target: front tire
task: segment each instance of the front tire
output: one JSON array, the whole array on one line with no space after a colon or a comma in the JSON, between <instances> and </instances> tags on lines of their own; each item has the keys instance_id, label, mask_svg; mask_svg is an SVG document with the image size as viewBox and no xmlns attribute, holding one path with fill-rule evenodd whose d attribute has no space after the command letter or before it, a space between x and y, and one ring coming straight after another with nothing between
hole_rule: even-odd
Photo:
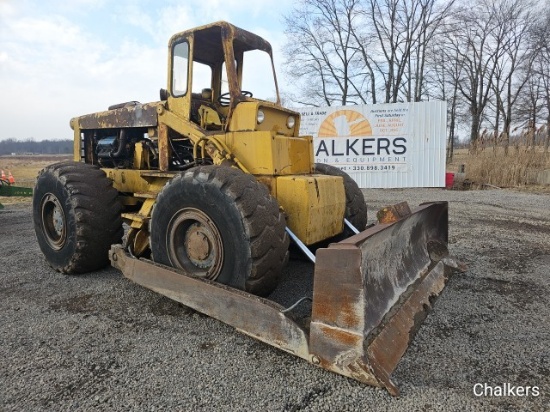
<instances>
[{"instance_id":1,"label":"front tire","mask_svg":"<svg viewBox=\"0 0 550 412\"><path fill-rule=\"evenodd\" d=\"M194 168L173 178L160 192L153 210L150 225L150 242L153 260L163 264L184 269L188 273L224 284L259 295L266 295L273 291L278 284L281 271L287 259L289 239L285 230L286 224L284 216L280 213L277 201L270 195L266 187L257 181L254 177L234 168L217 166L203 166Z\"/></svg>"},{"instance_id":2,"label":"front tire","mask_svg":"<svg viewBox=\"0 0 550 412\"><path fill-rule=\"evenodd\" d=\"M105 267L109 263L108 254L111 244L120 243L123 233L121 215L121 207L117 199L118 193L103 171L94 165L72 162L62 162L45 167L39 174L33 194L33 218L35 231L39 245L49 264L57 271L69 274L85 273Z\"/></svg>"}]
</instances>

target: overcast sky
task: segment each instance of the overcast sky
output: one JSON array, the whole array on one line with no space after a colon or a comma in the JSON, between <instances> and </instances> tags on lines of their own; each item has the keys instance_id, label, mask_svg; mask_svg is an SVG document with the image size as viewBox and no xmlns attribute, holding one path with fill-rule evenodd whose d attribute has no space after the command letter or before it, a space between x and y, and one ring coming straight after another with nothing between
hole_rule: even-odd
<instances>
[{"instance_id":1,"label":"overcast sky","mask_svg":"<svg viewBox=\"0 0 550 412\"><path fill-rule=\"evenodd\" d=\"M71 117L104 110L111 104L134 100L144 103L159 100L159 89L166 86L167 43L172 34L197 26L219 20L226 20L240 27L259 34L271 43L274 49L276 66L282 63L281 49L285 41L282 16L290 11L294 0L166 0L162 1L136 0L0 0L0 141L7 138L28 139L72 139L72 131L68 125ZM278 69L280 88L284 91L286 81Z\"/></svg>"}]
</instances>

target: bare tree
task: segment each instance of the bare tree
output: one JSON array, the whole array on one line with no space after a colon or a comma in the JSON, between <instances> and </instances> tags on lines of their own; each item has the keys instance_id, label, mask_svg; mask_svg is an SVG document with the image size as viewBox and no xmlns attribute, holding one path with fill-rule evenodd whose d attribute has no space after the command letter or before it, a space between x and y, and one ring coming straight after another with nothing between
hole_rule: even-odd
<instances>
[{"instance_id":1,"label":"bare tree","mask_svg":"<svg viewBox=\"0 0 550 412\"><path fill-rule=\"evenodd\" d=\"M523 0L503 0L493 4L492 13L496 20L497 24L495 29L491 36L495 49L499 50L494 73L493 88L496 106L495 137L499 134L499 118L502 116L505 153L508 152L512 119L513 109L524 87L531 77L533 60L536 55L536 51L529 47L528 36L533 20L531 13L531 4Z\"/></svg>"},{"instance_id":2,"label":"bare tree","mask_svg":"<svg viewBox=\"0 0 550 412\"><path fill-rule=\"evenodd\" d=\"M462 76L462 66L460 61L453 52L453 48L446 45L444 36L440 42L431 45L430 62L432 69L430 73L429 84L433 87L432 96L437 99L447 101L447 113L449 134L448 139L447 162L451 162L453 158L454 146L457 139L456 131L457 127L458 112L460 104L458 89L458 84ZM447 31L447 36L451 33Z\"/></svg>"},{"instance_id":3,"label":"bare tree","mask_svg":"<svg viewBox=\"0 0 550 412\"><path fill-rule=\"evenodd\" d=\"M453 29L447 37L446 43L451 49L451 54L455 56L461 67L461 77L458 82L458 90L468 106L470 118L470 140L473 150L476 150L477 142L485 112L490 99L493 86L496 64L502 53L502 49L493 43L491 37L498 28L498 24L491 8L492 0L483 0L473 6L463 7L458 14Z\"/></svg>"},{"instance_id":4,"label":"bare tree","mask_svg":"<svg viewBox=\"0 0 550 412\"><path fill-rule=\"evenodd\" d=\"M357 50L351 28L357 15L358 0L302 0L289 16L285 17L287 41L285 52L289 76L301 82L301 95L296 102L303 104L316 105L320 103L325 105L366 103L366 91L364 75L358 68L360 66Z\"/></svg>"},{"instance_id":5,"label":"bare tree","mask_svg":"<svg viewBox=\"0 0 550 412\"><path fill-rule=\"evenodd\" d=\"M543 56L538 62L537 69L541 74L541 80L543 87L545 104L546 116L546 131L547 135L544 144L544 152L548 153L550 145L550 54L547 50Z\"/></svg>"},{"instance_id":6,"label":"bare tree","mask_svg":"<svg viewBox=\"0 0 550 412\"><path fill-rule=\"evenodd\" d=\"M426 50L456 0L302 0L298 5L285 19L287 36L286 59L289 75L306 86L300 91L308 102L315 101L330 105L334 103L348 103L419 101L425 94ZM383 98L377 96L382 92Z\"/></svg>"},{"instance_id":7,"label":"bare tree","mask_svg":"<svg viewBox=\"0 0 550 412\"><path fill-rule=\"evenodd\" d=\"M538 51L533 64L533 73L538 77L542 87L542 92L546 114L546 137L544 143L544 152L548 153L550 145L550 12L547 8L542 17L538 22L533 31L533 42Z\"/></svg>"},{"instance_id":8,"label":"bare tree","mask_svg":"<svg viewBox=\"0 0 550 412\"><path fill-rule=\"evenodd\" d=\"M369 23L373 26L372 35L377 41L374 48L375 52L370 54L362 53L365 63L375 68L375 73L379 78L383 79L385 102L396 102L400 100L411 101L420 101L424 95L425 85L426 53L429 45L450 12L455 1L451 0L444 2L436 0L367 0L363 13L367 14Z\"/></svg>"},{"instance_id":9,"label":"bare tree","mask_svg":"<svg viewBox=\"0 0 550 412\"><path fill-rule=\"evenodd\" d=\"M522 126L532 122L533 124L537 124L540 115L544 106L544 93L542 80L541 76L537 74L537 66L541 63L537 62L540 58L536 57L530 69L530 75L514 107L514 115L518 122L520 122Z\"/></svg>"},{"instance_id":10,"label":"bare tree","mask_svg":"<svg viewBox=\"0 0 550 412\"><path fill-rule=\"evenodd\" d=\"M468 123L469 137L474 151L482 128L484 137L494 137L495 146L499 135L508 148L512 125L521 121L530 121L534 128L540 116L546 115L547 129L546 148L550 145L550 12L541 13L541 3L533 0L480 0L476 2L465 0L299 0L297 6L285 18L287 36L286 59L287 72L299 87L299 97L290 99L300 104L317 105L417 101L432 98L442 99L448 102L450 144L455 142L457 124Z\"/></svg>"}]
</instances>

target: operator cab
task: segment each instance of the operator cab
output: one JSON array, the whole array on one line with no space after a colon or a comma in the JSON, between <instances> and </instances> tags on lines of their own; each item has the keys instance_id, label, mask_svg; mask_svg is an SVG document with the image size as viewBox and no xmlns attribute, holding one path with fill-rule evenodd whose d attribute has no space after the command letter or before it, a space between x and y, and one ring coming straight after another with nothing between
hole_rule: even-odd
<instances>
[{"instance_id":1,"label":"operator cab","mask_svg":"<svg viewBox=\"0 0 550 412\"><path fill-rule=\"evenodd\" d=\"M169 105L184 118L188 118L203 129L210 130L224 130L229 122L232 112L240 101L264 100L280 104L270 44L258 36L225 22L218 22L177 34L172 37L169 44L169 56L168 90L161 90L161 100L168 100Z\"/></svg>"}]
</instances>

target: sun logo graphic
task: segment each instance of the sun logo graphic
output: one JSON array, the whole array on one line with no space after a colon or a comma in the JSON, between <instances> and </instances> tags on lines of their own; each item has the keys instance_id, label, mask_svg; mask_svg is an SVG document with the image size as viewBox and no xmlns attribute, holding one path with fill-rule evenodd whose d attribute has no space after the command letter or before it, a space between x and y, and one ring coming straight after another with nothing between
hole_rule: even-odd
<instances>
[{"instance_id":1,"label":"sun logo graphic","mask_svg":"<svg viewBox=\"0 0 550 412\"><path fill-rule=\"evenodd\" d=\"M368 136L372 135L372 129L369 122L361 113L351 110L338 110L327 117L320 125L318 134L318 138Z\"/></svg>"}]
</instances>

